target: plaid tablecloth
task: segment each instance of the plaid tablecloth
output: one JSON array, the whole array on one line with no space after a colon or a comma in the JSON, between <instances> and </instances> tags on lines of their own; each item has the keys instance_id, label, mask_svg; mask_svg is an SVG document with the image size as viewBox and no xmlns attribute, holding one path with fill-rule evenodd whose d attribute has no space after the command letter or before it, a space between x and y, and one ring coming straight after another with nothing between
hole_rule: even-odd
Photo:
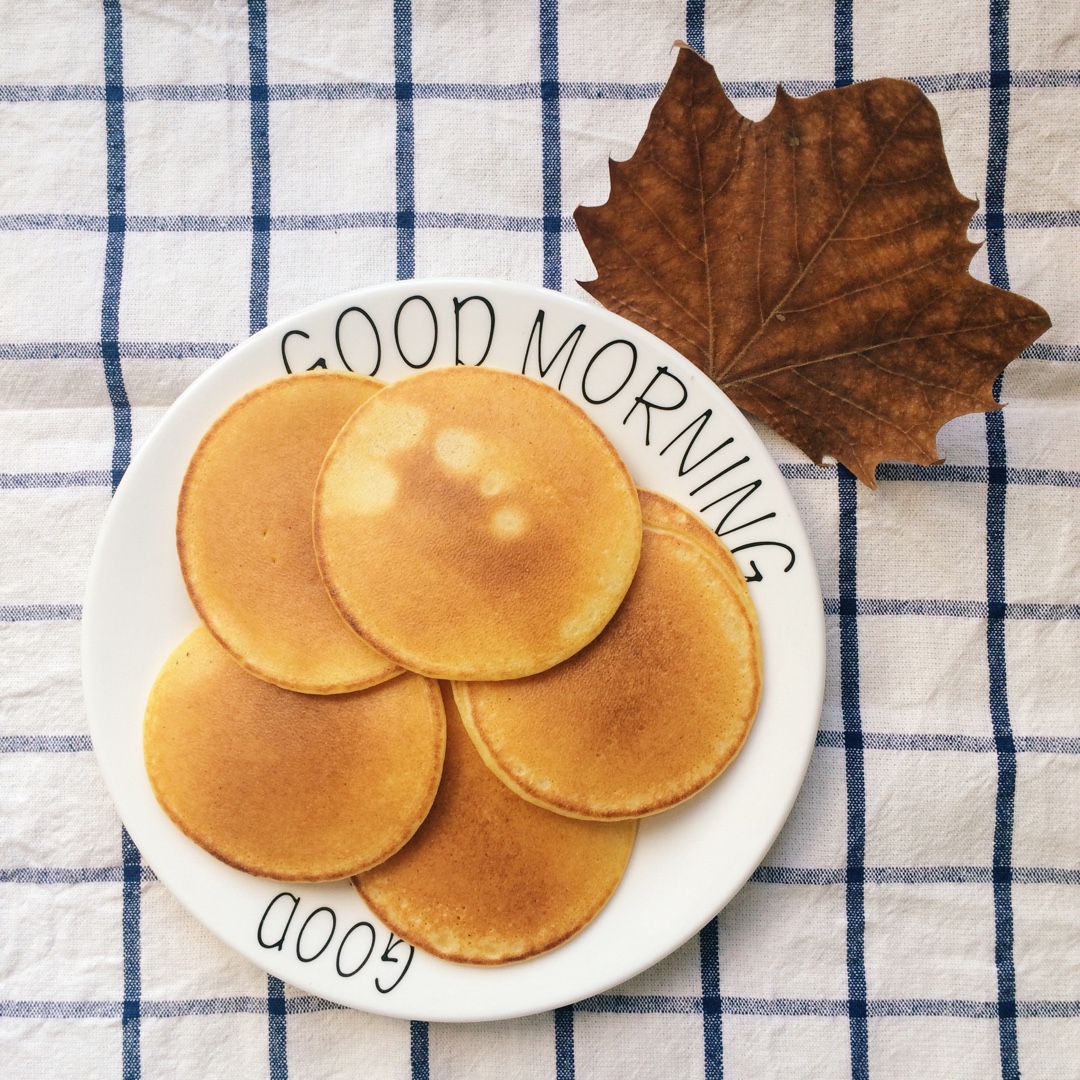
<instances>
[{"instance_id":1,"label":"plaid tablecloth","mask_svg":"<svg viewBox=\"0 0 1080 1080\"><path fill-rule=\"evenodd\" d=\"M1080 11L1068 0L799 0L485 3L481 0L1 2L0 29L0 1076L43 1077L685 1078L1080 1078L1080 245ZM231 954L183 911L142 862L105 794L84 723L79 671L79 609L92 546L116 483L165 408L215 358L266 322L337 291L400 277L469 274L518 280L578 294L592 267L570 219L574 206L607 198L607 157L630 154L672 63L676 37L705 52L741 109L762 116L778 79L797 95L881 74L914 79L936 102L959 189L980 198L974 273L1042 302L1056 325L1004 375L1005 412L957 419L940 434L943 466L883 466L877 492L858 488L847 472L816 468L769 434L817 549L829 630L829 681L821 731L805 788L776 847L731 905L673 956L628 984L556 1013L489 1025L449 1026L372 1018L298 993Z\"/></svg>"}]
</instances>

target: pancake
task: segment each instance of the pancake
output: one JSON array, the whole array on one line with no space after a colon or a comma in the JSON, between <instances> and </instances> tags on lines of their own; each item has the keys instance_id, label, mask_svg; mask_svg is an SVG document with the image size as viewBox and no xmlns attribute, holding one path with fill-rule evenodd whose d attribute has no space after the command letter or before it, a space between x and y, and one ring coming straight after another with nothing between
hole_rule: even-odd
<instances>
[{"instance_id":1,"label":"pancake","mask_svg":"<svg viewBox=\"0 0 1080 1080\"><path fill-rule=\"evenodd\" d=\"M682 534L700 544L716 557L724 569L726 578L745 603L750 607L752 617L756 619L745 576L727 546L705 522L702 518L667 496L640 488L638 493L642 508L643 522L654 529L665 529Z\"/></svg>"},{"instance_id":2,"label":"pancake","mask_svg":"<svg viewBox=\"0 0 1080 1080\"><path fill-rule=\"evenodd\" d=\"M571 816L613 820L657 813L694 795L719 775L743 745L758 707L763 682L757 620L744 588L715 550L718 542L693 530L677 531L668 526L680 519L677 509L649 512L664 497L649 493L643 500L645 523L641 561L635 581L617 614L597 640L558 667L531 677L503 683L454 683L455 697L467 730L487 764L510 788L534 803Z\"/></svg>"},{"instance_id":3,"label":"pancake","mask_svg":"<svg viewBox=\"0 0 1080 1080\"><path fill-rule=\"evenodd\" d=\"M443 776L433 808L413 839L395 857L354 879L357 889L372 911L399 937L446 960L491 965L525 959L551 949L572 937L592 920L611 897L627 865L636 832L636 822L585 822L553 814L519 798L497 779L482 762L461 723L448 686L444 689L448 741Z\"/></svg>"},{"instance_id":4,"label":"pancake","mask_svg":"<svg viewBox=\"0 0 1080 1080\"><path fill-rule=\"evenodd\" d=\"M144 721L144 754L150 782L162 808L187 836L222 861L249 873L291 881L319 881L347 877L387 859L411 837L429 810L437 789L445 748L445 718L437 684L410 673L363 691L331 696L313 696L287 691L252 676L238 666L203 626L188 636L167 660L150 694Z\"/></svg>"},{"instance_id":5,"label":"pancake","mask_svg":"<svg viewBox=\"0 0 1080 1080\"><path fill-rule=\"evenodd\" d=\"M241 398L219 418L200 443L188 467L179 502L177 541L182 571L191 599L206 626L238 662L254 675L286 688L307 693L328 694L366 688L396 675L400 669L354 633L327 596L315 559L311 536L311 509L315 482L327 449L350 414L382 385L360 374L314 372L289 376L270 382Z\"/></svg>"},{"instance_id":6,"label":"pancake","mask_svg":"<svg viewBox=\"0 0 1080 1080\"><path fill-rule=\"evenodd\" d=\"M640 555L641 511L634 486L617 452L584 413L556 390L524 376L486 368L458 367L431 370L390 385L357 410L333 443L318 481L315 499L315 547L328 590L354 630L403 667L431 677L480 680L516 678L552 667L591 641L611 618L630 585Z\"/></svg>"}]
</instances>

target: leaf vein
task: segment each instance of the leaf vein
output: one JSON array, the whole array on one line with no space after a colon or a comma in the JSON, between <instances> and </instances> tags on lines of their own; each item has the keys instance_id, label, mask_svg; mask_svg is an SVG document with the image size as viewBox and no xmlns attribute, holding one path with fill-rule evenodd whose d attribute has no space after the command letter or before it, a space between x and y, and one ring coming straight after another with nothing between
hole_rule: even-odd
<instances>
[{"instance_id":1,"label":"leaf vein","mask_svg":"<svg viewBox=\"0 0 1080 1080\"><path fill-rule=\"evenodd\" d=\"M893 129L886 141L880 145L878 152L861 184L853 194L851 200L845 205L841 202L843 209L829 234L810 258L805 269L796 275L787 291L774 306L768 321L780 310L785 302L805 278L826 246L828 241L839 229L846 219L851 207L859 197L868 177L873 171L889 143L899 129L917 106L913 105ZM764 331L764 323L748 340L722 369L721 374L729 371L742 359ZM833 138L832 127L830 123L830 156L834 161L833 167L835 176L835 160L832 146Z\"/></svg>"},{"instance_id":2,"label":"leaf vein","mask_svg":"<svg viewBox=\"0 0 1080 1080\"><path fill-rule=\"evenodd\" d=\"M894 338L878 343L863 346L858 350L850 350L810 359L749 374L740 378L725 380L719 383L722 389L748 383L756 383L763 378L789 371L795 371L820 364L849 357L860 351L870 351L908 342L930 341L936 338L956 339L957 335L996 329L1006 326L1011 326L1020 321L1035 321L1041 316L1029 316L1022 320L1010 319L974 327L962 327L928 334Z\"/></svg>"},{"instance_id":3,"label":"leaf vein","mask_svg":"<svg viewBox=\"0 0 1080 1080\"><path fill-rule=\"evenodd\" d=\"M857 295L890 285L928 269L952 257L955 253L951 251L947 251L938 257L918 266L910 268L901 273L889 278L858 287L830 298L819 303L800 308L786 308L782 313L786 315L799 314L814 311Z\"/></svg>"}]
</instances>

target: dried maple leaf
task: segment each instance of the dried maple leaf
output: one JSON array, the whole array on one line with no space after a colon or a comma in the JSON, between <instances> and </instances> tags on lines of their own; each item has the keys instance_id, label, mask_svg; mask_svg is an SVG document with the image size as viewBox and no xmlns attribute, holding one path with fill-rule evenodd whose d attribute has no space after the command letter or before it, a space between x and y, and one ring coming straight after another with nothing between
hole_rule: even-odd
<instances>
[{"instance_id":1,"label":"dried maple leaf","mask_svg":"<svg viewBox=\"0 0 1080 1080\"><path fill-rule=\"evenodd\" d=\"M959 194L947 164L936 110L916 86L900 80L878 79L795 100L778 87L774 108L762 122L749 121L732 106L710 64L683 45L634 156L611 164L611 196L603 206L577 208L574 220L598 270L598 279L580 284L600 302L660 336L706 371L734 402L801 447L816 463L832 455L872 487L876 465L887 458L936 463L936 430L958 414L998 409L991 386L1006 364L1051 325L1037 303L972 278L967 267L978 246L967 239L966 227L978 203Z\"/></svg>"}]
</instances>

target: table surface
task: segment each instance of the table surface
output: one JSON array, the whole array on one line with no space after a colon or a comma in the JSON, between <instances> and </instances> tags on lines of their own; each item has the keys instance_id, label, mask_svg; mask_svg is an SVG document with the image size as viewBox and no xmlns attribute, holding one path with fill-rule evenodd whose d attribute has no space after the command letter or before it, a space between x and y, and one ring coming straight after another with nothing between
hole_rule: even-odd
<instances>
[{"instance_id":1,"label":"table surface","mask_svg":"<svg viewBox=\"0 0 1080 1080\"><path fill-rule=\"evenodd\" d=\"M480 2L79 2L1 3L0 56L0 834L0 1057L5 1075L28 1077L569 1077L1080 1078L1080 327L1080 134L1080 10L1058 0L897 0L712 3L648 0L492 5ZM911 78L932 98L959 190L978 199L973 274L1041 302L1055 326L1004 373L1000 413L960 417L940 432L940 466L883 465L873 492L835 468L819 468L759 426L799 505L818 559L828 631L829 681L817 748L793 816L762 866L721 915L664 962L625 985L552 1014L484 1025L432 1025L372 1017L301 994L237 957L186 914L143 863L106 794L87 734L79 672L79 619L90 554L115 485L164 410L214 360L265 323L336 292L400 278L463 274L528 282L580 296L593 271L570 215L607 197L607 159L631 154L672 63L675 38L701 49L747 116L764 116L777 80L796 95L881 75Z\"/></svg>"}]
</instances>

